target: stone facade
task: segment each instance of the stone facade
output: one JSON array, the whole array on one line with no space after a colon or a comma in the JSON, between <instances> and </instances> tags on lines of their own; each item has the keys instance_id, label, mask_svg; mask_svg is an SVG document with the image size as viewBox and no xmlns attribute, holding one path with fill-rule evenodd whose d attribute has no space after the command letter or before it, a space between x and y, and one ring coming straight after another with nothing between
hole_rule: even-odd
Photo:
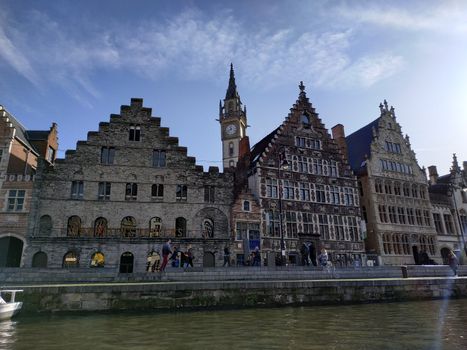
<instances>
[{"instance_id":1,"label":"stone facade","mask_svg":"<svg viewBox=\"0 0 467 350\"><path fill-rule=\"evenodd\" d=\"M466 264L465 236L467 232L467 162L463 162L463 169L459 168L455 153L453 156L453 164L451 168L450 173L439 177L435 166L428 167L430 180L429 193L432 205L433 219L438 236L439 252L443 260L443 264L448 264L448 255L451 250L455 252L460 259L462 263Z\"/></svg>"},{"instance_id":2,"label":"stone facade","mask_svg":"<svg viewBox=\"0 0 467 350\"><path fill-rule=\"evenodd\" d=\"M48 131L28 131L2 106L0 106L0 199L0 247L0 267L16 267L22 264L24 248L26 244L28 222L32 199L32 191L39 157L46 158L51 165L54 161L56 152L58 148L57 137L57 128L55 122Z\"/></svg>"},{"instance_id":3,"label":"stone facade","mask_svg":"<svg viewBox=\"0 0 467 350\"><path fill-rule=\"evenodd\" d=\"M222 260L222 248L229 240L230 226L229 221L230 209L233 199L233 175L229 173L220 173L216 167L210 167L208 172L204 172L202 166L195 165L195 158L187 156L187 148L179 146L178 139L169 135L169 129L161 126L161 118L151 116L151 109L143 107L143 100L134 98L129 106L122 106L119 115L111 114L109 122L100 122L98 131L88 133L87 141L78 141L76 150L68 150L64 159L58 159L54 166L43 165L38 173L34 196L36 201L31 217L29 230L30 234L28 252L24 265L35 266L39 256L46 259L48 267L102 267L117 268L122 272L142 272L160 259L161 245L168 239L184 252L192 244L196 265L215 266Z\"/></svg>"},{"instance_id":4,"label":"stone facade","mask_svg":"<svg viewBox=\"0 0 467 350\"><path fill-rule=\"evenodd\" d=\"M270 263L286 255L286 264L302 264L303 246L310 246L312 264L316 264L316 258L321 248L327 249L331 262L337 266L350 266L362 264L365 258L364 244L360 232L360 214L356 180L336 143L331 137L306 96L305 88L301 82L299 98L282 124L252 147L251 152L245 157L249 160L247 172L247 187L259 202L261 210L261 242L260 247L264 259Z\"/></svg>"},{"instance_id":5,"label":"stone facade","mask_svg":"<svg viewBox=\"0 0 467 350\"><path fill-rule=\"evenodd\" d=\"M393 107L389 108L386 101L380 105L380 117L361 129L346 137L342 126L338 126L333 129L334 135L349 160L353 170L358 177L362 214L366 222L367 232L366 246L367 252L379 258L379 264L403 264L426 263L430 260L441 262L437 241L437 237L432 217L430 199L428 193L428 186L425 173L418 165L415 154L411 148L409 137L403 137L401 127L397 121Z\"/></svg>"}]
</instances>

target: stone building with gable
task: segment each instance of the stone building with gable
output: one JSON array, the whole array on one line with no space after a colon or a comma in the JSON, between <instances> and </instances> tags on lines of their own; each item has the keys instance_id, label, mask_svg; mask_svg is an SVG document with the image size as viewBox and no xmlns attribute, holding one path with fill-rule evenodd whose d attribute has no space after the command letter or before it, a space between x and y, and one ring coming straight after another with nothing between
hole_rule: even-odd
<instances>
[{"instance_id":1,"label":"stone building with gable","mask_svg":"<svg viewBox=\"0 0 467 350\"><path fill-rule=\"evenodd\" d=\"M173 245L184 251L191 245L195 256L195 265L216 266L222 259L222 250L230 236L229 218L232 201L233 173L222 173L215 167L210 167L208 172L204 172L202 166L196 165L195 158L187 155L187 148L179 145L178 138L169 135L169 129L161 126L161 118L152 116L152 109L143 107L143 99L133 98L129 106L122 106L119 115L111 114L109 122L100 122L98 131L88 133L87 141L78 141L76 150L67 151L64 159L57 159L54 165L42 164L34 190L34 202L30 221L28 254L23 266L54 267L103 267L117 269L121 272L142 272L155 269L163 243L170 238Z\"/></svg>"},{"instance_id":2,"label":"stone building with gable","mask_svg":"<svg viewBox=\"0 0 467 350\"><path fill-rule=\"evenodd\" d=\"M460 259L463 264L467 264L466 253L467 215L467 162L463 161L463 168L461 169L458 163L456 155L454 154L451 168L449 173L439 177L436 166L429 166L429 194L432 206L434 224L438 235L439 251L444 264L448 264L449 251L454 251Z\"/></svg>"},{"instance_id":3,"label":"stone building with gable","mask_svg":"<svg viewBox=\"0 0 467 350\"><path fill-rule=\"evenodd\" d=\"M0 267L18 267L22 265L24 249L27 243L27 230L32 198L32 190L39 159L42 158L47 164L53 164L58 147L57 134L57 126L54 122L49 130L28 130L10 113L4 107L0 106L0 228Z\"/></svg>"},{"instance_id":4,"label":"stone building with gable","mask_svg":"<svg viewBox=\"0 0 467 350\"><path fill-rule=\"evenodd\" d=\"M393 107L389 108L385 100L380 106L380 117L346 137L342 125L336 125L333 129L333 135L341 147L358 179L362 215L366 222L367 235L366 244L367 251L382 264L403 264L426 263L430 260L441 261L437 244L436 232L432 218L431 206L425 172L419 167L408 136L403 136L401 127L397 121Z\"/></svg>"},{"instance_id":5,"label":"stone building with gable","mask_svg":"<svg viewBox=\"0 0 467 350\"><path fill-rule=\"evenodd\" d=\"M264 261L270 264L281 259L281 254L285 253L286 264L301 264L300 248L304 244L311 247L312 259L315 264L320 248L326 248L334 265L341 266L350 266L363 263L365 250L360 231L360 214L357 189L357 182L334 140L332 139L306 96L305 87L301 82L299 97L284 122L250 149L248 138L245 134L238 134L239 156L237 160L236 205L233 212L234 241L237 247L244 246L237 250L237 259L246 251L245 244L249 244L250 251L255 244L260 248ZM251 208L249 217L245 220L245 207L245 203ZM259 230L257 225L244 226L243 221L248 221L259 225ZM238 114L236 124L242 125L242 118ZM225 124L233 124L234 117Z\"/></svg>"}]
</instances>

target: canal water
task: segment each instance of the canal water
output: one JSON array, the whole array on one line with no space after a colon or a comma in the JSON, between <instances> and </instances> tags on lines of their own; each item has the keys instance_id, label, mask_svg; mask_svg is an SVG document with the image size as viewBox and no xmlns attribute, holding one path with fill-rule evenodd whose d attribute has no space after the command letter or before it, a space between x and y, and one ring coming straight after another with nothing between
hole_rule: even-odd
<instances>
[{"instance_id":1,"label":"canal water","mask_svg":"<svg viewBox=\"0 0 467 350\"><path fill-rule=\"evenodd\" d=\"M0 349L30 350L43 350L66 349L74 350L141 349L187 349L253 349L257 350L270 349L378 349L467 349L467 299L339 306L297 307L280 308L181 312L176 311L164 313L156 312L135 313L131 312L36 316L21 315L13 321L0 321Z\"/></svg>"}]
</instances>

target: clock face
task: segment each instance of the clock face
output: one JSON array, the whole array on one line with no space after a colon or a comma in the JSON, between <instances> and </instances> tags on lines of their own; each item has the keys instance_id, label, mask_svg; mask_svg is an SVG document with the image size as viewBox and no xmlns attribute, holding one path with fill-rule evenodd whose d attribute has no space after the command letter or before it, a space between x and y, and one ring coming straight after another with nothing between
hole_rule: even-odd
<instances>
[{"instance_id":1,"label":"clock face","mask_svg":"<svg viewBox=\"0 0 467 350\"><path fill-rule=\"evenodd\" d=\"M228 135L232 135L236 132L237 128L236 125L232 124L231 124L227 126L225 130Z\"/></svg>"}]
</instances>

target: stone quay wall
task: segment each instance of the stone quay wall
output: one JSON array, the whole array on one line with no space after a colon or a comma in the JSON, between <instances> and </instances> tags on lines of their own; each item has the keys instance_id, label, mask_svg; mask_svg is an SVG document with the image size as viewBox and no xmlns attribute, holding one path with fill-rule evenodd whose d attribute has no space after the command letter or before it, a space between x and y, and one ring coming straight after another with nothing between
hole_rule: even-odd
<instances>
[{"instance_id":1,"label":"stone quay wall","mask_svg":"<svg viewBox=\"0 0 467 350\"><path fill-rule=\"evenodd\" d=\"M27 271L12 274L6 269L0 271L0 288L20 288L25 290L18 298L24 302L22 313L76 311L131 310L160 311L178 309L268 307L292 305L313 305L400 301L467 297L467 277L453 278L449 276L449 269L438 267L434 270L415 268L407 273L427 275L437 272L439 276L402 278L400 270L397 277L370 277L370 272L375 275L379 269L362 269L358 277L349 277L355 273L354 269L337 269L333 271L316 271L279 269L275 270L257 268L183 272L174 271L150 276L136 275L115 277L109 282L110 275L100 281L94 280L95 275L67 271L58 283L58 277L51 272L38 274L43 278L31 279L33 271ZM467 276L467 269L461 267L460 276ZM392 269L395 275L397 269ZM8 274L8 280L3 279ZM446 274L440 275L440 271Z\"/></svg>"}]
</instances>

